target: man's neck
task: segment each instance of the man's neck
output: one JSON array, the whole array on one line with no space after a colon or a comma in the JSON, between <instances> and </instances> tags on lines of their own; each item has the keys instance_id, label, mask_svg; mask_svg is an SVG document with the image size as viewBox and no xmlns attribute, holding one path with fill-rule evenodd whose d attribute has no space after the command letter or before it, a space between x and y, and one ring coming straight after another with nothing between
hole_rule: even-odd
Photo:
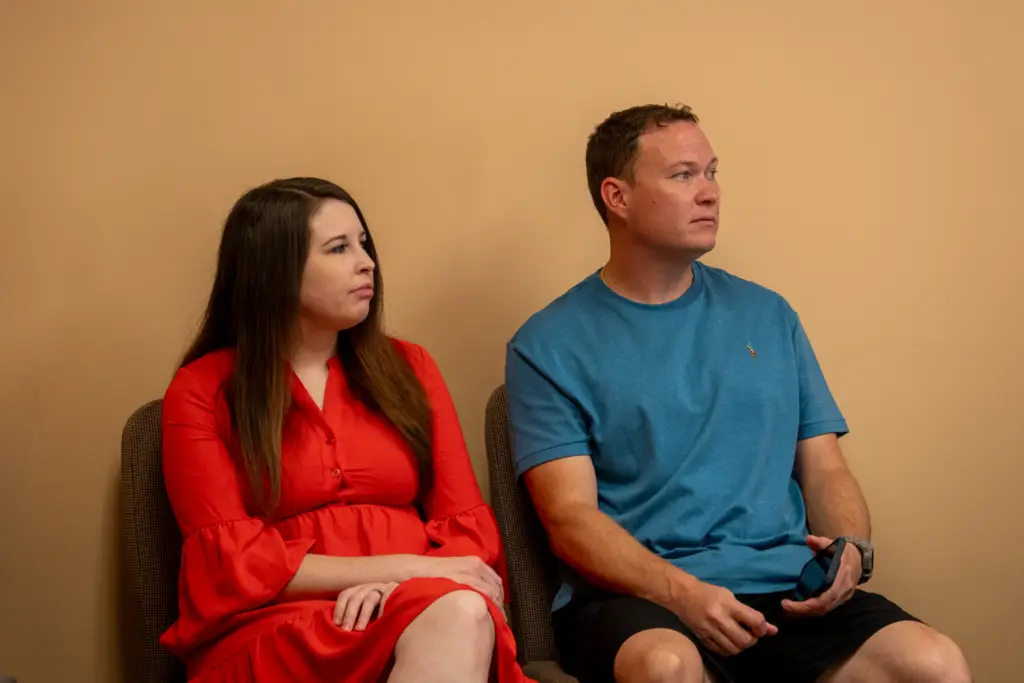
<instances>
[{"instance_id":1,"label":"man's neck","mask_svg":"<svg viewBox=\"0 0 1024 683\"><path fill-rule=\"evenodd\" d=\"M637 250L621 251L613 248L608 262L601 272L601 278L607 286L619 295L638 303L654 305L667 303L681 297L689 288L693 281L692 259L675 257L671 259L652 259L649 254L638 254Z\"/></svg>"}]
</instances>

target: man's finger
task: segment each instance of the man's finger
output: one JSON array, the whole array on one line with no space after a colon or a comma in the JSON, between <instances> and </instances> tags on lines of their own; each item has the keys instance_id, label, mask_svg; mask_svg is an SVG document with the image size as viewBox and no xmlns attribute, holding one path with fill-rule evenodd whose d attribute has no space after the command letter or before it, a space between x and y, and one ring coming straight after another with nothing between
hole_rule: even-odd
<instances>
[{"instance_id":1,"label":"man's finger","mask_svg":"<svg viewBox=\"0 0 1024 683\"><path fill-rule=\"evenodd\" d=\"M727 636L718 632L714 632L709 639L715 644L720 654L727 656L737 655L740 650Z\"/></svg>"},{"instance_id":2,"label":"man's finger","mask_svg":"<svg viewBox=\"0 0 1024 683\"><path fill-rule=\"evenodd\" d=\"M750 647L756 643L757 639L750 632L743 628L740 622L732 621L722 625L722 631L724 636L729 639L730 643L734 646L737 653Z\"/></svg>"},{"instance_id":3,"label":"man's finger","mask_svg":"<svg viewBox=\"0 0 1024 683\"><path fill-rule=\"evenodd\" d=\"M812 598L805 601L799 602L788 600L782 600L782 606L785 611L796 616L807 616L824 614L825 612L821 598Z\"/></svg>"},{"instance_id":4,"label":"man's finger","mask_svg":"<svg viewBox=\"0 0 1024 683\"><path fill-rule=\"evenodd\" d=\"M737 620L751 631L755 637L759 638L768 635L773 635L777 632L777 628L768 622L762 613L748 606L737 602L738 606L735 611L734 615Z\"/></svg>"},{"instance_id":5,"label":"man's finger","mask_svg":"<svg viewBox=\"0 0 1024 683\"><path fill-rule=\"evenodd\" d=\"M806 538L806 543L812 550L819 551L826 549L833 543L833 539L820 536L808 535Z\"/></svg>"},{"instance_id":6,"label":"man's finger","mask_svg":"<svg viewBox=\"0 0 1024 683\"><path fill-rule=\"evenodd\" d=\"M848 587L843 583L837 583L832 585L829 589L817 598L825 612L831 611L835 606L839 604L843 596L847 591Z\"/></svg>"},{"instance_id":7,"label":"man's finger","mask_svg":"<svg viewBox=\"0 0 1024 683\"><path fill-rule=\"evenodd\" d=\"M700 642L710 650L716 654L722 656L728 656L728 654L716 643L714 639L710 637L700 637Z\"/></svg>"}]
</instances>

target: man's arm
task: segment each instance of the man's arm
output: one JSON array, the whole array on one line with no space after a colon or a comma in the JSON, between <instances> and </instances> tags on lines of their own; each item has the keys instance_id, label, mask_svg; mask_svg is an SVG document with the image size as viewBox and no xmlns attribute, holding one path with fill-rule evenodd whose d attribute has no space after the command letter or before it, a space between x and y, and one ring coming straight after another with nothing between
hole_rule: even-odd
<instances>
[{"instance_id":1,"label":"man's arm","mask_svg":"<svg viewBox=\"0 0 1024 683\"><path fill-rule=\"evenodd\" d=\"M691 628L699 639L716 652L723 655L733 655L751 646L761 637L775 635L778 631L761 613L741 603L728 590L702 582L646 549L626 531L598 509L596 476L589 456L573 456L558 459L536 466L523 475L555 555L571 566L593 585L616 593L640 597L668 608Z\"/></svg>"},{"instance_id":2,"label":"man's arm","mask_svg":"<svg viewBox=\"0 0 1024 683\"><path fill-rule=\"evenodd\" d=\"M811 533L832 539L843 535L869 539L871 531L869 510L861 489L846 462L835 434L826 434L799 441L797 445L795 469L796 478L801 487L807 510L808 524Z\"/></svg>"},{"instance_id":3,"label":"man's arm","mask_svg":"<svg viewBox=\"0 0 1024 683\"><path fill-rule=\"evenodd\" d=\"M794 474L801 486L807 510L808 526L813 535L806 540L813 551L824 550L837 536L849 536L865 539L869 538L871 530L868 508L860 488L846 463L834 432L798 441ZM840 568L831 587L821 595L801 602L782 600L784 611L796 616L821 616L849 600L861 580L863 569L863 558L857 548L848 544L840 560Z\"/></svg>"},{"instance_id":4,"label":"man's arm","mask_svg":"<svg viewBox=\"0 0 1024 683\"><path fill-rule=\"evenodd\" d=\"M676 604L696 579L645 548L626 531L598 508L596 476L589 456L574 456L551 461L535 467L524 474L524 479L540 519L548 535L554 554L578 572L589 582L600 588L614 592L641 597L665 606Z\"/></svg>"}]
</instances>

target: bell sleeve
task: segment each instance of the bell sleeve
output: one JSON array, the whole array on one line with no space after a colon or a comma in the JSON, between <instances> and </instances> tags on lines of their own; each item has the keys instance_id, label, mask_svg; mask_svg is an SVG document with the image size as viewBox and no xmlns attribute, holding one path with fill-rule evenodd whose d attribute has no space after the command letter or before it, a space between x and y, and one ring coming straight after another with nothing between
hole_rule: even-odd
<instances>
[{"instance_id":1,"label":"bell sleeve","mask_svg":"<svg viewBox=\"0 0 1024 683\"><path fill-rule=\"evenodd\" d=\"M179 654L207 642L223 633L231 618L270 603L287 585L314 544L314 539L285 540L276 529L249 513L246 507L248 480L241 462L233 458L224 440L225 429L218 430L217 400L220 382L205 381L196 370L180 369L165 394L162 412L163 471L169 500L184 538L178 584L179 618L160 640L168 650Z\"/></svg>"},{"instance_id":2,"label":"bell sleeve","mask_svg":"<svg viewBox=\"0 0 1024 683\"><path fill-rule=\"evenodd\" d=\"M493 510L484 500L473 470L455 406L437 365L425 350L419 349L419 375L433 411L433 436L434 484L425 501L426 531L432 547L427 554L434 556L477 556L497 572L507 587L504 550Z\"/></svg>"}]
</instances>

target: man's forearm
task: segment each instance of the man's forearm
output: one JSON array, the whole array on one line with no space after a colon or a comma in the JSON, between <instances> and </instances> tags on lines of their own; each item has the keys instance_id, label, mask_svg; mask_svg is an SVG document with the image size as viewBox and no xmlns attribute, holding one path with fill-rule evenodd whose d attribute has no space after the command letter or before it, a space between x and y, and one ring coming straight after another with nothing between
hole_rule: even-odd
<instances>
[{"instance_id":1,"label":"man's forearm","mask_svg":"<svg viewBox=\"0 0 1024 683\"><path fill-rule=\"evenodd\" d=\"M833 538L846 535L869 539L871 532L870 516L867 504L862 492L853 474L847 468L838 469L822 472L801 482L807 509L808 524L811 532L815 535Z\"/></svg>"},{"instance_id":2,"label":"man's forearm","mask_svg":"<svg viewBox=\"0 0 1024 683\"><path fill-rule=\"evenodd\" d=\"M548 533L555 554L596 587L615 592L644 598L662 605L677 603L697 579L648 550L609 517L593 506L581 505L564 510L559 520L549 520Z\"/></svg>"}]
</instances>

